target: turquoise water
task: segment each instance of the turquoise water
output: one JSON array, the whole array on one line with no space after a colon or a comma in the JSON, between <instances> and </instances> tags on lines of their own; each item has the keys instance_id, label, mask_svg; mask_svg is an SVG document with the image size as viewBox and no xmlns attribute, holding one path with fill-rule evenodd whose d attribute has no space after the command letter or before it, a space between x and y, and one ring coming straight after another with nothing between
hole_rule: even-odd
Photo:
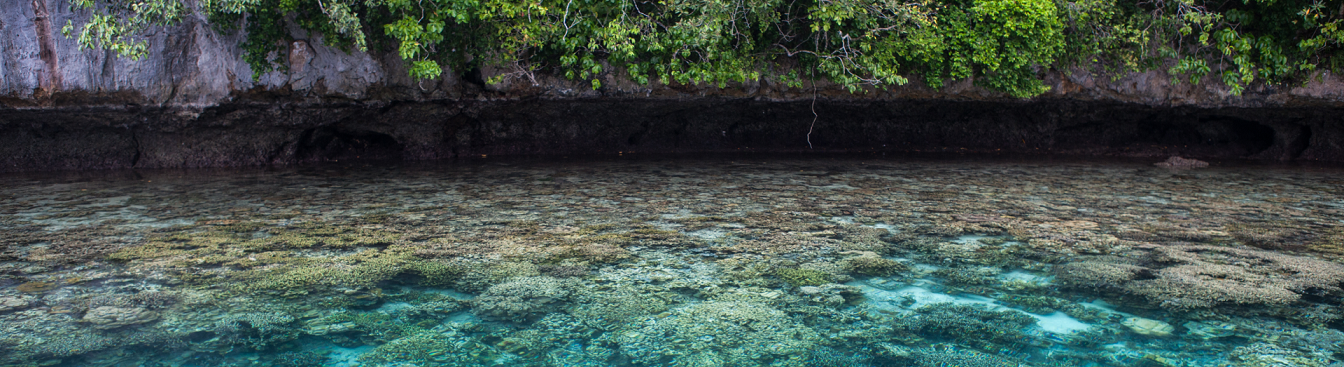
<instances>
[{"instance_id":1,"label":"turquoise water","mask_svg":"<svg viewBox=\"0 0 1344 367\"><path fill-rule=\"evenodd\" d=\"M430 164L359 162L293 168L16 174L0 177L0 366L1344 366L1344 168L1218 163L1201 170L1168 170L1137 161L841 157L819 158L734 156L722 158L537 160L492 158Z\"/></svg>"}]
</instances>

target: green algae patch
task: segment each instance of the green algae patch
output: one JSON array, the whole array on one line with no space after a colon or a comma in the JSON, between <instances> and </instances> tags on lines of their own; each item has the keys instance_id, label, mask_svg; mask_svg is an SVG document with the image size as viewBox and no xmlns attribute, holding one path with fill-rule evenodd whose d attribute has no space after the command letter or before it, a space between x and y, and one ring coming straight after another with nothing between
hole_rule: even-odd
<instances>
[{"instance_id":1,"label":"green algae patch","mask_svg":"<svg viewBox=\"0 0 1344 367\"><path fill-rule=\"evenodd\" d=\"M411 250L403 248L367 249L353 254L328 258L290 258L287 262L250 270L232 272L222 277L207 281L208 284L239 294L262 292L294 297L337 290L367 290L376 289L388 282L400 280L406 283L430 286L445 286L455 284L461 275L471 270L466 264L422 259L413 255Z\"/></svg>"},{"instance_id":2,"label":"green algae patch","mask_svg":"<svg viewBox=\"0 0 1344 367\"><path fill-rule=\"evenodd\" d=\"M822 271L810 269L792 268L779 268L774 271L774 275L782 280L795 287L802 286L820 286L832 282L833 276L832 274Z\"/></svg>"}]
</instances>

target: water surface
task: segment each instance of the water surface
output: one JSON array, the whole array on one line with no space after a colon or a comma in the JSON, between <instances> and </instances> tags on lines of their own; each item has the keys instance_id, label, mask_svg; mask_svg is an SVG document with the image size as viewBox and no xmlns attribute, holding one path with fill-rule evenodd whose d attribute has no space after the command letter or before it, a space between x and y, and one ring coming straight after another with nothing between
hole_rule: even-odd
<instances>
[{"instance_id":1,"label":"water surface","mask_svg":"<svg viewBox=\"0 0 1344 367\"><path fill-rule=\"evenodd\" d=\"M8 366L1223 366L1344 366L1344 264L1344 169L1221 162L1202 170L1168 170L1144 162L1091 160L732 156L713 158L527 160L482 159L432 164L357 162L295 168L26 174L0 177L0 364Z\"/></svg>"}]
</instances>

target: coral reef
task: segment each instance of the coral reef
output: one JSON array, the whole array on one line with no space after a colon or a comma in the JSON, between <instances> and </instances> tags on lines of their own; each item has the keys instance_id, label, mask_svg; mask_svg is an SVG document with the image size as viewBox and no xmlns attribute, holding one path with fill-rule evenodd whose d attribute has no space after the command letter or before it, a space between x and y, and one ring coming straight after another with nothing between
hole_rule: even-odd
<instances>
[{"instance_id":1,"label":"coral reef","mask_svg":"<svg viewBox=\"0 0 1344 367\"><path fill-rule=\"evenodd\" d=\"M269 366L282 367L319 367L324 366L328 363L326 355L311 351L288 351L281 353L269 362Z\"/></svg>"},{"instance_id":2,"label":"coral reef","mask_svg":"<svg viewBox=\"0 0 1344 367\"><path fill-rule=\"evenodd\" d=\"M627 285L621 286L605 287L575 295L575 306L568 312L589 327L605 330L610 330L627 326L632 322L648 315L658 314L668 310L671 306L684 298L677 294L656 289L642 289Z\"/></svg>"},{"instance_id":3,"label":"coral reef","mask_svg":"<svg viewBox=\"0 0 1344 367\"><path fill-rule=\"evenodd\" d=\"M958 366L963 367L1018 367L1031 366L1028 363L972 350L949 349L937 349L925 348L913 352L911 357L915 362L915 366L926 367Z\"/></svg>"},{"instance_id":4,"label":"coral reef","mask_svg":"<svg viewBox=\"0 0 1344 367\"><path fill-rule=\"evenodd\" d=\"M995 276L999 274L1000 270L996 268L986 267L950 267L936 270L933 274L938 277L943 278L948 285L959 286L977 286L998 284L999 280Z\"/></svg>"},{"instance_id":5,"label":"coral reef","mask_svg":"<svg viewBox=\"0 0 1344 367\"><path fill-rule=\"evenodd\" d=\"M1178 245L1154 247L1148 258L1151 268L1127 264L1077 263L1059 267L1056 273L1061 284L1069 286L1120 291L1131 295L1140 296L1161 307L1178 310L1213 307L1224 304L1249 305L1285 305L1299 300L1304 296L1331 298L1344 295L1344 265L1306 257L1249 249L1209 246Z\"/></svg>"},{"instance_id":6,"label":"coral reef","mask_svg":"<svg viewBox=\"0 0 1344 367\"><path fill-rule=\"evenodd\" d=\"M1005 311L992 311L983 306L947 303L937 303L919 308L915 316L898 320L897 327L921 335L965 343L979 349L991 350L997 347L1017 348L1023 346L1029 339L1022 329L1037 322L1034 318L1021 312L1009 310Z\"/></svg>"},{"instance_id":7,"label":"coral reef","mask_svg":"<svg viewBox=\"0 0 1344 367\"><path fill-rule=\"evenodd\" d=\"M837 307L847 303L861 299L863 295L862 291L857 287L848 285L834 284L825 284L821 286L804 286L798 287L798 292L803 298L808 300L813 303L821 304L833 307Z\"/></svg>"},{"instance_id":8,"label":"coral reef","mask_svg":"<svg viewBox=\"0 0 1344 367\"><path fill-rule=\"evenodd\" d=\"M708 164L494 164L370 171L343 163L338 169L276 167L245 178L140 172L140 179L51 180L0 176L0 367L46 364L109 367L118 365L309 366L337 362L373 366L690 366L927 365L1204 366L1339 363L1344 352L1342 271L1336 253L1344 183L1326 171L1263 172L1252 170L1173 172L1138 164L1073 165L1022 163L954 166L901 162L848 162L843 159L792 163ZM1046 330L1067 315L1086 325L1071 333Z\"/></svg>"},{"instance_id":9,"label":"coral reef","mask_svg":"<svg viewBox=\"0 0 1344 367\"><path fill-rule=\"evenodd\" d=\"M226 344L241 346L255 350L264 350L276 347L299 337L300 333L294 324L295 320L292 316L274 313L242 313L225 315L216 322L214 330L220 340Z\"/></svg>"},{"instance_id":10,"label":"coral reef","mask_svg":"<svg viewBox=\"0 0 1344 367\"><path fill-rule=\"evenodd\" d=\"M137 308L106 306L100 306L89 309L85 314L81 321L91 324L93 328L103 330L114 329L126 326L143 324L157 320L159 317L158 313L142 308Z\"/></svg>"},{"instance_id":11,"label":"coral reef","mask_svg":"<svg viewBox=\"0 0 1344 367\"><path fill-rule=\"evenodd\" d=\"M141 347L160 350L175 350L187 347L181 336L160 332L127 331L118 333L78 332L72 332L51 338L39 344L22 348L16 348L14 357L51 358L64 358L89 353L120 348Z\"/></svg>"},{"instance_id":12,"label":"coral reef","mask_svg":"<svg viewBox=\"0 0 1344 367\"><path fill-rule=\"evenodd\" d=\"M428 330L394 340L378 346L371 351L359 357L359 361L370 366L403 366L407 365L422 366L458 366L489 365L496 360L497 355L492 348L456 329Z\"/></svg>"},{"instance_id":13,"label":"coral reef","mask_svg":"<svg viewBox=\"0 0 1344 367\"><path fill-rule=\"evenodd\" d=\"M1236 366L1243 367L1325 367L1329 360L1310 357L1300 352L1265 343L1257 343L1238 347L1231 353L1231 360L1236 362Z\"/></svg>"},{"instance_id":14,"label":"coral reef","mask_svg":"<svg viewBox=\"0 0 1344 367\"><path fill-rule=\"evenodd\" d=\"M620 346L620 351L638 364L687 366L708 364L741 366L764 365L782 361L811 349L820 339L814 331L797 323L782 312L764 304L739 302L706 302L693 304L670 310L664 315L654 316L633 324L627 329L615 332L612 340Z\"/></svg>"},{"instance_id":15,"label":"coral reef","mask_svg":"<svg viewBox=\"0 0 1344 367\"><path fill-rule=\"evenodd\" d=\"M817 270L797 268L778 268L774 270L774 275L791 285L796 287L801 286L817 286L829 283L833 281L833 274Z\"/></svg>"},{"instance_id":16,"label":"coral reef","mask_svg":"<svg viewBox=\"0 0 1344 367\"><path fill-rule=\"evenodd\" d=\"M862 275L886 277L909 270L908 266L898 261L874 256L860 256L847 259L844 263L844 266L848 272Z\"/></svg>"},{"instance_id":17,"label":"coral reef","mask_svg":"<svg viewBox=\"0 0 1344 367\"><path fill-rule=\"evenodd\" d=\"M1225 229L1235 239L1246 245L1264 249L1277 250L1289 249L1294 250L1301 250L1309 240L1311 229L1305 226L1292 224L1285 221L1277 223L1244 223L1236 222L1227 224Z\"/></svg>"},{"instance_id":18,"label":"coral reef","mask_svg":"<svg viewBox=\"0 0 1344 367\"><path fill-rule=\"evenodd\" d=\"M528 321L557 310L565 304L573 291L573 284L566 280L543 276L523 277L514 278L507 282L492 286L471 302L473 311L480 316L518 322Z\"/></svg>"}]
</instances>

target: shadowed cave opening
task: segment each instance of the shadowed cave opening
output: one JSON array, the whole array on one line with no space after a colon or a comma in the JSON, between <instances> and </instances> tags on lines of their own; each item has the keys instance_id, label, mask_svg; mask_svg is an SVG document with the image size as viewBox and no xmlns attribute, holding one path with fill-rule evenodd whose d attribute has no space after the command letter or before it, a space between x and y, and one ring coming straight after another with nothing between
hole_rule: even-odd
<instances>
[{"instance_id":1,"label":"shadowed cave opening","mask_svg":"<svg viewBox=\"0 0 1344 367\"><path fill-rule=\"evenodd\" d=\"M1201 123L1198 128L1202 143L1217 146L1222 146L1234 151L1238 151L1244 156L1250 156L1264 151L1274 145L1276 132L1273 128L1257 122L1231 118L1218 118Z\"/></svg>"},{"instance_id":2,"label":"shadowed cave opening","mask_svg":"<svg viewBox=\"0 0 1344 367\"><path fill-rule=\"evenodd\" d=\"M390 135L366 130L346 130L329 127L322 127L306 130L299 140L295 155L301 160L313 161L351 159L397 159L401 158L404 148L402 144Z\"/></svg>"}]
</instances>

